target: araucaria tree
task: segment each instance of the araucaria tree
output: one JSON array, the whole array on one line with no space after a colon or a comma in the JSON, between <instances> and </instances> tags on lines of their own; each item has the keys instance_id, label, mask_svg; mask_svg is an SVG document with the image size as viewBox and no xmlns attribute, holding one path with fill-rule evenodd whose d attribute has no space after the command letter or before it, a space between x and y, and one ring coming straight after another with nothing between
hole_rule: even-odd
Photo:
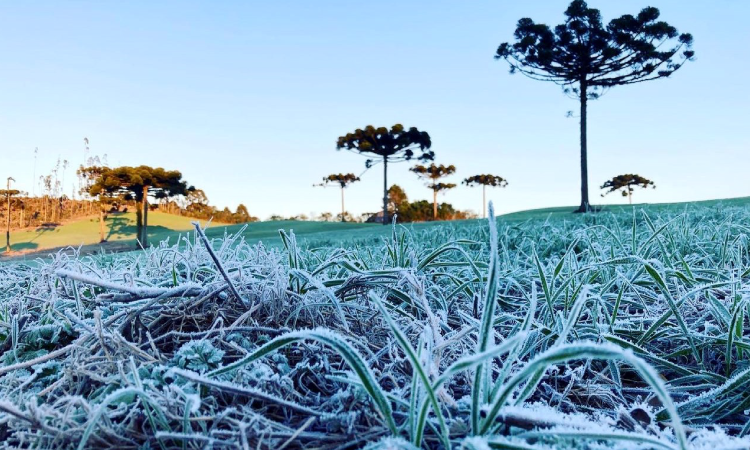
<instances>
[{"instance_id":1,"label":"araucaria tree","mask_svg":"<svg viewBox=\"0 0 750 450\"><path fill-rule=\"evenodd\" d=\"M11 177L7 177L7 189L0 191L0 196L4 197L6 201L7 205L6 218L6 252L11 252L10 236L11 214L11 197L15 196L20 194L20 191L14 189L10 189L11 181L16 181Z\"/></svg>"},{"instance_id":2,"label":"araucaria tree","mask_svg":"<svg viewBox=\"0 0 750 450\"><path fill-rule=\"evenodd\" d=\"M144 248L148 245L147 235L148 205L149 196L159 199L188 194L194 187L188 187L186 182L182 180L182 173L175 170L169 171L162 168L154 168L147 166L134 167L124 166L115 168L101 167L91 167L81 169L86 173L94 175L94 180L88 189L88 193L93 196L105 195L111 197L120 197L127 200L134 199L136 203L136 214L137 238Z\"/></svg>"},{"instance_id":3,"label":"araucaria tree","mask_svg":"<svg viewBox=\"0 0 750 450\"><path fill-rule=\"evenodd\" d=\"M426 186L433 191L433 219L437 220L438 215L437 200L437 194L442 191L448 190L456 187L456 185L451 183L441 183L437 181L440 179L446 177L455 173L456 167L453 165L446 166L442 165L435 165L434 163L429 166L419 165L415 166L409 169L421 178L427 180Z\"/></svg>"},{"instance_id":4,"label":"araucaria tree","mask_svg":"<svg viewBox=\"0 0 750 450\"><path fill-rule=\"evenodd\" d=\"M507 180L499 176L487 174L482 175L475 175L464 179L462 183L468 186L472 187L476 185L481 185L483 194L482 197L483 203L482 218L486 217L486 186L495 187L506 187L508 184Z\"/></svg>"},{"instance_id":5,"label":"araucaria tree","mask_svg":"<svg viewBox=\"0 0 750 450\"><path fill-rule=\"evenodd\" d=\"M345 218L346 214L344 198L344 190L350 185L355 182L360 181L360 178L352 173L343 174L339 173L340 174L333 174L329 175L323 179L323 186L328 185L331 183L337 183L341 188L341 222L346 222Z\"/></svg>"},{"instance_id":6,"label":"araucaria tree","mask_svg":"<svg viewBox=\"0 0 750 450\"><path fill-rule=\"evenodd\" d=\"M617 176L612 179L605 182L599 189L607 189L607 191L601 195L603 197L610 193L620 190L623 197L628 197L630 205L632 202L632 196L635 187L648 188L656 188L654 182L636 174L626 174Z\"/></svg>"},{"instance_id":7,"label":"araucaria tree","mask_svg":"<svg viewBox=\"0 0 750 450\"><path fill-rule=\"evenodd\" d=\"M533 79L553 82L563 87L564 92L578 99L580 103L580 137L581 203L579 211L584 212L589 210L587 163L587 102L600 96L611 87L632 84L667 77L680 68L685 62L693 59L695 53L691 50L693 39L688 33L679 34L676 28L663 21L659 21L660 12L657 8L647 7L635 16L627 15L614 19L604 27L599 10L588 7L584 0L573 0L565 12L566 21L552 29L546 25L536 23L527 17L519 20L514 36L517 42L500 44L495 57L506 60L510 65L511 73L519 72Z\"/></svg>"},{"instance_id":8,"label":"araucaria tree","mask_svg":"<svg viewBox=\"0 0 750 450\"><path fill-rule=\"evenodd\" d=\"M388 224L388 197L387 192L388 188L387 177L388 164L415 159L422 161L429 161L434 159L434 154L431 150L431 140L429 134L414 127L407 129L401 124L396 124L389 129L385 127L376 128L369 125L363 129L359 129L338 138L337 143L337 150L346 149L369 157L366 162L366 167L370 168L375 164L382 162L384 171L383 196L383 224Z\"/></svg>"}]
</instances>

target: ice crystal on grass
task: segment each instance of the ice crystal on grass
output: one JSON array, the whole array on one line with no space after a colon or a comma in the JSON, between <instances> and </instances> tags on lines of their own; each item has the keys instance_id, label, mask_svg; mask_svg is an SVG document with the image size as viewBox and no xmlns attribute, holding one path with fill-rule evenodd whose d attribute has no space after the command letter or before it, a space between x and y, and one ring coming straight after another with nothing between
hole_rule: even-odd
<instances>
[{"instance_id":1,"label":"ice crystal on grass","mask_svg":"<svg viewBox=\"0 0 750 450\"><path fill-rule=\"evenodd\" d=\"M185 343L181 346L172 359L177 366L181 368L187 368L194 371L205 372L216 369L221 362L225 353L223 350L215 348L211 342L206 340L199 340Z\"/></svg>"}]
</instances>

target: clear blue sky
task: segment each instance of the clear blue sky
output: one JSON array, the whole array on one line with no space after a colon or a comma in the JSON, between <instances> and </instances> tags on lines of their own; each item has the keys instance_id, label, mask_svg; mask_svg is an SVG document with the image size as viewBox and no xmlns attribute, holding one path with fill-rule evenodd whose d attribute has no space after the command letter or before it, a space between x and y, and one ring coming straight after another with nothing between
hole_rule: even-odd
<instances>
[{"instance_id":1,"label":"clear blue sky","mask_svg":"<svg viewBox=\"0 0 750 450\"><path fill-rule=\"evenodd\" d=\"M5 2L0 9L0 59L0 177L14 176L20 189L32 191L34 148L39 147L36 175L48 174L58 156L71 162L65 178L67 193L73 189L74 170L83 160L83 137L91 139L91 154L107 154L110 165L149 165L180 169L189 182L205 190L212 204L233 208L242 201L254 215L339 212L338 190L311 187L331 172L363 172L365 157L334 150L337 137L364 125L389 126L397 122L429 131L438 162L458 166L454 182L476 173L494 173L508 178L510 187L490 193L500 212L579 203L578 121L565 115L578 106L554 85L509 75L506 63L492 59L498 44L510 40L517 20L523 16L553 25L561 22L568 0L502 1L318 1L186 2ZM637 193L636 202L682 201L750 195L750 133L748 124L750 56L750 2L743 0L590 0L588 5L602 9L605 20L652 5L660 9L665 20L695 37L696 60L665 80L617 88L590 106L589 136L591 197L600 202L598 185L617 174L635 172L657 181L657 190ZM383 174L378 165L347 191L348 209L355 214L379 209ZM389 171L389 179L404 187L411 199L430 198L429 192L402 163ZM460 187L440 198L462 209L481 210L481 190ZM612 196L606 201L623 202L622 197Z\"/></svg>"}]
</instances>

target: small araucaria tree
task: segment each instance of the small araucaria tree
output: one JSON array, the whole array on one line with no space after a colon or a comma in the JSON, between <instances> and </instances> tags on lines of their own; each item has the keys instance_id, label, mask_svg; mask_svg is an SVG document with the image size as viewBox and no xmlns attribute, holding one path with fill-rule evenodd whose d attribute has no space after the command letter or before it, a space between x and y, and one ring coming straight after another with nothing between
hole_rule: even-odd
<instances>
[{"instance_id":1,"label":"small araucaria tree","mask_svg":"<svg viewBox=\"0 0 750 450\"><path fill-rule=\"evenodd\" d=\"M669 76L694 57L694 53L691 49L693 38L689 33L679 34L677 29L665 22L659 20L660 13L657 8L647 7L635 16L624 15L603 25L599 10L588 7L584 0L573 0L565 12L566 21L552 29L546 25L535 23L530 17L519 20L515 33L516 43L501 43L495 57L506 60L510 65L512 74L517 71L533 79L553 82L563 87L564 92L580 100L580 126L581 212L591 210L588 195L587 158L587 100L598 98L603 92L612 87L637 83Z\"/></svg>"},{"instance_id":2,"label":"small araucaria tree","mask_svg":"<svg viewBox=\"0 0 750 450\"><path fill-rule=\"evenodd\" d=\"M433 191L433 219L437 220L438 215L437 200L437 195L439 192L448 190L456 187L456 185L451 183L440 183L438 180L453 174L456 172L456 167L453 165L446 166L442 165L435 165L434 163L429 166L419 165L412 167L410 171L414 172L419 178L427 180L426 186Z\"/></svg>"},{"instance_id":3,"label":"small araucaria tree","mask_svg":"<svg viewBox=\"0 0 750 450\"><path fill-rule=\"evenodd\" d=\"M350 185L355 182L360 181L360 178L352 173L343 174L339 173L340 174L333 174L329 175L323 179L322 185L326 186L332 183L335 183L339 185L341 189L341 206L342 210L341 215L341 221L344 222L346 221L346 214L344 196L344 190Z\"/></svg>"},{"instance_id":4,"label":"small araucaria tree","mask_svg":"<svg viewBox=\"0 0 750 450\"><path fill-rule=\"evenodd\" d=\"M607 189L607 191L601 195L603 197L610 193L620 190L623 197L628 197L629 203L632 204L632 196L635 187L648 188L656 188L654 182L636 174L626 174L617 176L612 179L605 182L600 189Z\"/></svg>"},{"instance_id":5,"label":"small araucaria tree","mask_svg":"<svg viewBox=\"0 0 750 450\"><path fill-rule=\"evenodd\" d=\"M11 215L11 207L12 203L11 198L20 194L20 191L15 189L10 189L10 185L12 181L16 181L11 177L7 177L7 189L0 190L0 195L6 202L7 208L6 215L6 253L11 251L10 237Z\"/></svg>"},{"instance_id":6,"label":"small araucaria tree","mask_svg":"<svg viewBox=\"0 0 750 450\"><path fill-rule=\"evenodd\" d=\"M81 168L81 170L89 174L94 174L93 182L88 189L88 193L93 196L99 196L120 197L126 199L136 199L136 218L137 238L143 247L147 246L148 197L151 196L157 199L167 198L186 194L195 188L188 187L186 182L182 180L182 173L174 170L170 171L160 168L146 166L135 167L123 166L118 168L98 167Z\"/></svg>"},{"instance_id":7,"label":"small araucaria tree","mask_svg":"<svg viewBox=\"0 0 750 450\"><path fill-rule=\"evenodd\" d=\"M337 150L346 149L369 157L365 166L369 168L382 161L384 170L383 197L383 225L388 224L388 191L387 174L388 164L415 159L422 161L429 161L434 159L434 152L430 151L431 141L429 134L414 127L407 129L402 124L395 124L391 128L367 126L363 129L359 129L338 138L337 143ZM419 150L419 155L414 153Z\"/></svg>"},{"instance_id":8,"label":"small araucaria tree","mask_svg":"<svg viewBox=\"0 0 750 450\"><path fill-rule=\"evenodd\" d=\"M464 179L462 183L468 186L472 187L476 185L481 185L483 194L482 197L483 203L482 218L486 217L486 186L495 187L506 187L508 184L507 180L499 176L487 174L482 175L475 175Z\"/></svg>"}]
</instances>

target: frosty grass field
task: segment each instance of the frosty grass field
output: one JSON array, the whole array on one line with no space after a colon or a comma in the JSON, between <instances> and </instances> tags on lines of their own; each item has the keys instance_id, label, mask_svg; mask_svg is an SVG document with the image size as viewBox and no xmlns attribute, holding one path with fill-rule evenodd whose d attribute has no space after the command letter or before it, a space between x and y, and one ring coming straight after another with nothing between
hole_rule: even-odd
<instances>
[{"instance_id":1,"label":"frosty grass field","mask_svg":"<svg viewBox=\"0 0 750 450\"><path fill-rule=\"evenodd\" d=\"M235 235L214 241L212 254L198 231L189 234L179 243L111 257L71 257L61 253L35 265L1 264L0 268L0 448L159 448L480 449L616 448L711 449L750 448L750 364L750 324L750 208L690 206L680 211L604 213L514 223L487 221L412 231L396 225L388 238L370 237L341 244L298 244L292 232L282 233L283 248L247 244Z\"/></svg>"}]
</instances>

